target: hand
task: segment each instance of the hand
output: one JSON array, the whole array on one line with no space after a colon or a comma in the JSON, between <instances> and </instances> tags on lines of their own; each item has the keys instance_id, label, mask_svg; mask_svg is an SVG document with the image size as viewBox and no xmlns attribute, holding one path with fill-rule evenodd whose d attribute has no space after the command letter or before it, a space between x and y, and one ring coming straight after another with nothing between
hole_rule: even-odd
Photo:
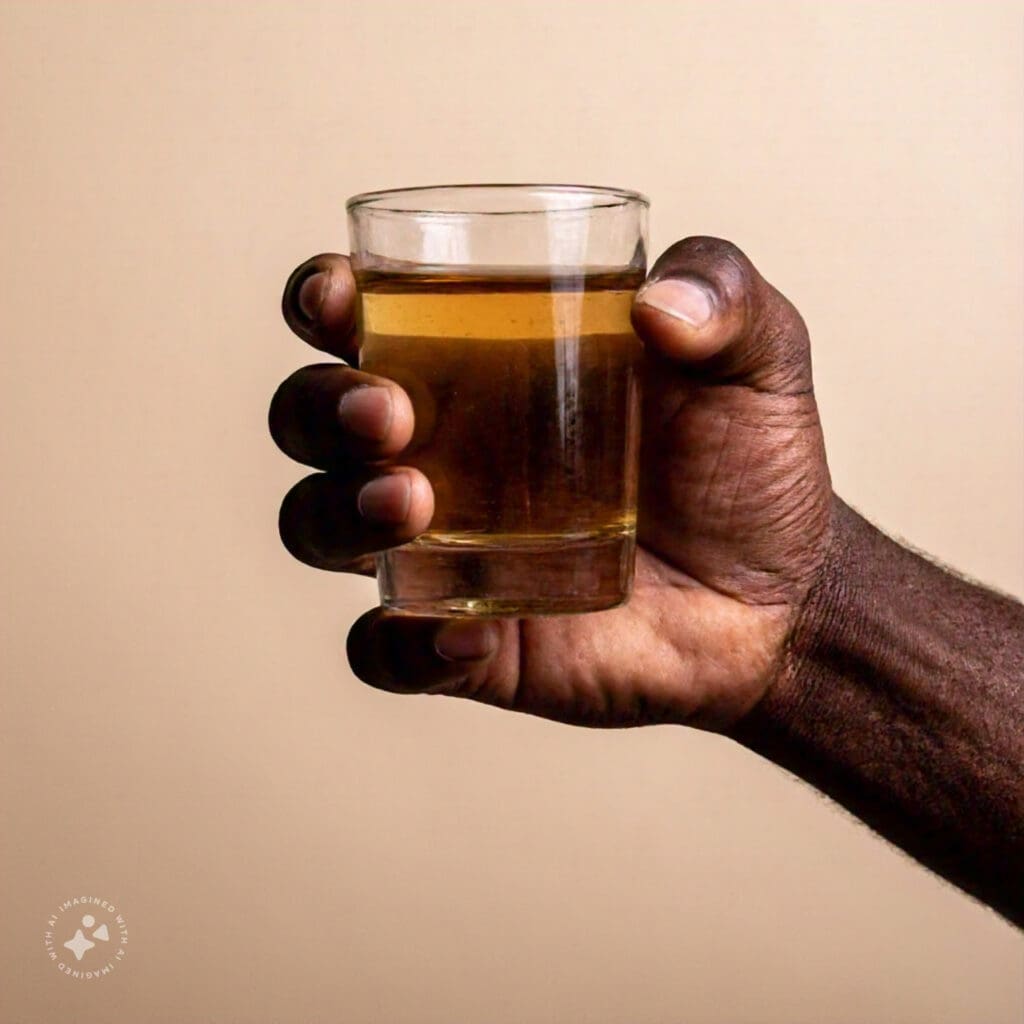
<instances>
[{"instance_id":1,"label":"hand","mask_svg":"<svg viewBox=\"0 0 1024 1024\"><path fill-rule=\"evenodd\" d=\"M786 641L820 569L831 526L832 495L813 390L806 327L794 307L762 278L739 249L719 239L689 238L675 244L659 259L633 307L633 322L646 347L636 580L633 596L625 606L597 613L534 619L431 619L376 608L359 619L349 634L348 653L355 674L371 685L397 692L427 692L460 696L580 725L617 726L674 722L727 731L772 689L778 694L787 685ZM427 528L434 508L430 483L418 470L401 466L401 452L412 436L413 409L399 385L336 362L299 369L280 386L270 407L270 432L286 455L324 471L305 478L286 495L280 514L281 538L294 556L311 565L337 571L372 572L372 552L408 541ZM354 281L346 257L322 254L297 268L286 287L282 309L291 328L311 345L354 363L357 356L353 319Z\"/></svg>"}]
</instances>

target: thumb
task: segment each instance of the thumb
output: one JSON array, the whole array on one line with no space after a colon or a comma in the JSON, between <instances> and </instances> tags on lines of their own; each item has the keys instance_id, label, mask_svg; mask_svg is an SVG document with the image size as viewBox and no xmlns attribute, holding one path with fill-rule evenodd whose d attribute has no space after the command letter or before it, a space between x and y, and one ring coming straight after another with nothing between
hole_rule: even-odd
<instances>
[{"instance_id":1,"label":"thumb","mask_svg":"<svg viewBox=\"0 0 1024 1024\"><path fill-rule=\"evenodd\" d=\"M672 245L656 262L634 302L632 314L635 330L648 346L661 355L680 364L705 383L746 385L756 390L780 394L808 393L812 387L808 334L802 318L790 302L762 278L748 258L734 244L712 237L689 237Z\"/></svg>"}]
</instances>

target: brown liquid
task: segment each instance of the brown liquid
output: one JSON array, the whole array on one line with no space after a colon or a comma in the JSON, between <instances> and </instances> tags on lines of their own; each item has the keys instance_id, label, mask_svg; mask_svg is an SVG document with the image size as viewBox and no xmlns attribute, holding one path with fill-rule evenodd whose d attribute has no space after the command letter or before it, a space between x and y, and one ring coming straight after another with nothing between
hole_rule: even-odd
<instances>
[{"instance_id":1,"label":"brown liquid","mask_svg":"<svg viewBox=\"0 0 1024 1024\"><path fill-rule=\"evenodd\" d=\"M503 611L580 610L620 603L629 585L635 527L639 367L643 349L630 328L629 309L640 278L636 273L597 273L576 277L541 277L512 272L483 276L396 273L360 275L360 368L400 382L410 395L417 419L413 440L399 460L422 470L435 488L435 513L428 533L385 557L381 581L386 603L415 610L486 612ZM603 556L610 564L591 572Z\"/></svg>"}]
</instances>

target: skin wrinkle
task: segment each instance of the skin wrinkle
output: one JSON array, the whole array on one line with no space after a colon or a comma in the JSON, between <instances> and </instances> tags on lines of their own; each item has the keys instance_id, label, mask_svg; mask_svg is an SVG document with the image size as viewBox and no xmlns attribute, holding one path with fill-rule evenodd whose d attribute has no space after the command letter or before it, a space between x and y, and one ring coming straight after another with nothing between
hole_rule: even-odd
<instances>
[{"instance_id":1,"label":"skin wrinkle","mask_svg":"<svg viewBox=\"0 0 1024 1024\"><path fill-rule=\"evenodd\" d=\"M776 531L779 536L784 538L806 522L812 510L810 506L811 498L806 503L795 501L789 505L778 507L776 511L769 514L766 520L766 526L780 528ZM785 564L791 560L784 556L776 560L780 563ZM801 537L796 543L801 544L805 542ZM773 567L772 571L778 571L777 567Z\"/></svg>"},{"instance_id":2,"label":"skin wrinkle","mask_svg":"<svg viewBox=\"0 0 1024 1024\"><path fill-rule=\"evenodd\" d=\"M736 535L738 531L737 522L749 517L747 509L739 507L739 496L747 483L755 445L749 437L741 443L733 444L732 434L737 422L728 409L713 409L712 416L724 426L711 435L716 454L712 470L701 474L707 482L701 496L691 498L686 493L686 476L684 472L674 472L669 475L683 486L677 501L692 507L695 502L702 508L704 518L714 522L716 533L723 536ZM750 489L750 501L763 505L766 492L770 495L779 487L790 493L789 482L784 477ZM782 558L773 555L758 560L764 567L755 562L733 566L733 575L741 575L744 569L754 572L773 572ZM769 515L768 526L774 522L787 523L790 517L798 514L791 497L773 514ZM793 431L771 443L778 451L793 447L792 437ZM743 461L738 468L730 466L729 459L734 458L731 449L739 447ZM730 482L733 494L723 500L719 493L724 479ZM712 582L721 588L721 582L698 571L705 583ZM678 442L680 450L686 451L685 429L683 424L684 437ZM758 466L772 461L760 456ZM747 428L748 434L757 435L762 431ZM801 469L801 478L806 479L808 475Z\"/></svg>"},{"instance_id":3,"label":"skin wrinkle","mask_svg":"<svg viewBox=\"0 0 1024 1024\"><path fill-rule=\"evenodd\" d=\"M717 493L721 485L722 466L730 453L729 438L734 425L732 419L727 415L723 415L724 425L720 439L716 439L717 453L709 474L702 494L696 503L705 516L714 516L718 511L714 506L713 498Z\"/></svg>"},{"instance_id":4,"label":"skin wrinkle","mask_svg":"<svg viewBox=\"0 0 1024 1024\"><path fill-rule=\"evenodd\" d=\"M747 485L750 466L754 455L754 448L749 443L743 446L742 462L733 475L731 483L731 492L725 501L724 509L719 509L719 514L728 533L737 532L737 518L739 530L744 529L749 521L749 515L745 509L741 508L744 489Z\"/></svg>"},{"instance_id":5,"label":"skin wrinkle","mask_svg":"<svg viewBox=\"0 0 1024 1024\"><path fill-rule=\"evenodd\" d=\"M685 401L677 401L662 439L648 443L648 451L677 453L668 457L674 465L666 477L672 480L680 507L703 509L696 518L713 524L714 536L724 541L735 534L737 520L759 512L759 507L780 508L776 503L783 499L787 505L770 516L786 528L779 532L774 550L751 551L754 557L733 563L730 572L736 587L721 578L721 571L707 565L689 565L693 575L725 592L751 602L750 585L770 588L774 593L757 597L758 602L777 600L778 586L768 583L776 566L785 561L799 541L788 538L790 517L797 518L801 508L816 504L788 482L789 467L758 480L762 467L788 461L790 450L803 450L801 437L820 435L820 426L811 398L789 395L763 395L741 385L714 385L701 395L688 394ZM713 433L705 432L716 455L711 471L684 458L691 447L688 434L693 413L710 406L707 414L726 425ZM688 537L686 523L661 524L652 531L641 522L641 537L658 552L673 553L678 542ZM737 471L730 463L736 424L742 424L752 435L739 446L745 453ZM727 476L734 480L733 491L737 496L749 482L752 506L740 508L738 498L722 499L719 493ZM701 492L695 496L688 493L690 471L706 482ZM753 396L759 407L756 419L741 411ZM793 581L810 580L812 567L789 579ZM757 463L752 463L754 446L762 450ZM820 452L820 444L811 443L810 450ZM808 474L801 468L799 479L807 480ZM773 459L765 454L771 450L779 454ZM786 426L784 433L777 434L781 424Z\"/></svg>"}]
</instances>

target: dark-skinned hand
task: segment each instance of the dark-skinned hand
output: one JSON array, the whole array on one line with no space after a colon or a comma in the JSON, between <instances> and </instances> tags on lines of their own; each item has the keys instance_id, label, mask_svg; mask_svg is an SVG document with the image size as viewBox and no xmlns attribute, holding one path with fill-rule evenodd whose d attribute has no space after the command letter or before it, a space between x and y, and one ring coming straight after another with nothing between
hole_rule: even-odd
<instances>
[{"instance_id":1,"label":"dark-skinned hand","mask_svg":"<svg viewBox=\"0 0 1024 1024\"><path fill-rule=\"evenodd\" d=\"M633 596L620 608L588 614L524 619L434 619L375 608L353 624L347 644L352 669L366 683L388 690L455 695L575 724L604 727L678 722L727 732L770 691L779 696L791 681L786 642L820 570L832 524L832 493L812 386L808 336L801 316L733 244L698 236L676 243L656 262L633 307L633 325L646 347L636 581ZM409 541L428 527L434 506L430 482L401 458L413 432L413 408L398 384L360 371L353 315L355 284L347 257L325 253L302 264L290 277L283 299L284 317L300 339L349 363L324 362L298 370L279 387L269 411L272 436L287 456L321 471L302 479L285 497L280 514L280 533L289 552L308 565L336 571L373 572L373 552Z\"/></svg>"}]
</instances>

